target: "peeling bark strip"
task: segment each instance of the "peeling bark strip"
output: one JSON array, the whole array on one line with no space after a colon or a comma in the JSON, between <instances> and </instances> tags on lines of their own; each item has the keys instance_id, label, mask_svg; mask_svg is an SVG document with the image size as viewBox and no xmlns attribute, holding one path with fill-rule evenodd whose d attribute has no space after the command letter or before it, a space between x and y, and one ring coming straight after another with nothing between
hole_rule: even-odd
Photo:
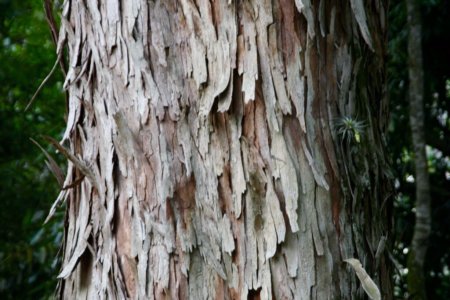
<instances>
[{"instance_id":1,"label":"peeling bark strip","mask_svg":"<svg viewBox=\"0 0 450 300\"><path fill-rule=\"evenodd\" d=\"M390 274L384 252L374 257L379 242L389 231L389 204L385 204L390 188L383 142L385 118L385 27L386 1L251 0L247 1L170 0L84 1L65 0L57 53L67 42L70 64L65 83L70 95L68 123L63 139L72 158L64 185L69 186L84 174L74 162L81 161L91 177L62 192L57 201L67 201L67 216L63 270L60 275L60 297L66 299L248 299L348 299L364 293L353 272L342 261L347 258L359 258L370 276L380 288L383 300L391 298ZM337 135L336 125L344 117L361 121L364 127L357 141Z\"/></svg>"}]
</instances>

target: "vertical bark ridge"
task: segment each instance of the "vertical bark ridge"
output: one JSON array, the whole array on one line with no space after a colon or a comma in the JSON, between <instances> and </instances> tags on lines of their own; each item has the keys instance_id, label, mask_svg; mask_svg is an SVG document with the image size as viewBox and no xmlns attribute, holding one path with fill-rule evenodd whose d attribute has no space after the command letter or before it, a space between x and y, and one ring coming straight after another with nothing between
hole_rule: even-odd
<instances>
[{"instance_id":1,"label":"vertical bark ridge","mask_svg":"<svg viewBox=\"0 0 450 300\"><path fill-rule=\"evenodd\" d=\"M385 12L385 1L364 2L355 0L332 3L316 0L242 1L175 0L81 1L64 0L60 38L67 41L70 65L65 84L70 96L68 122L63 141L95 174L97 184L85 180L73 189L62 192L60 199L67 200L67 222L61 292L62 298L205 299L315 299L348 298L362 291L354 275L341 261L346 258L359 257L368 271L379 283L386 299L391 295L387 265L376 266L374 257L378 242L387 231L386 208L380 205L389 190L383 169L386 164L378 114L383 103L385 27L380 23ZM352 139L346 140L338 133L337 124L344 116L364 121L360 142L352 131ZM79 178L76 166L69 164L66 183Z\"/></svg>"}]
</instances>

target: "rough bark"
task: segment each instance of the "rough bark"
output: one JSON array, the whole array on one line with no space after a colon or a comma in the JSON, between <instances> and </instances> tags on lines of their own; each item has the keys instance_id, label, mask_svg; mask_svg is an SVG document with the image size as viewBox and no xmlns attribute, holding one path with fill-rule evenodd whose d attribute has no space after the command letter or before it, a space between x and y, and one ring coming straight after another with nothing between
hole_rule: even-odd
<instances>
[{"instance_id":1,"label":"rough bark","mask_svg":"<svg viewBox=\"0 0 450 300\"><path fill-rule=\"evenodd\" d=\"M415 222L414 231L409 254L408 255L408 291L412 299L426 299L426 291L424 267L425 260L431 228L431 216L430 205L431 203L429 177L427 164L425 135L424 124L424 105L423 101L424 93L422 46L422 40L421 19L418 0L407 0L408 40L409 106L410 104L410 123L414 152L416 194L415 207Z\"/></svg>"},{"instance_id":2,"label":"rough bark","mask_svg":"<svg viewBox=\"0 0 450 300\"><path fill-rule=\"evenodd\" d=\"M364 293L354 273L342 260L357 257L381 289L383 299L392 298L390 273L384 246L389 230L390 191L383 135L386 122L385 79L386 1L352 1L268 0L234 1L182 0L66 1L63 7L58 53L67 42L70 64L65 84L70 96L67 128L62 141L77 158L69 162L66 185L83 178L79 184L62 191L57 202L67 201L67 213L63 269L60 275L60 298L205 299L346 299L363 297Z\"/></svg>"}]
</instances>

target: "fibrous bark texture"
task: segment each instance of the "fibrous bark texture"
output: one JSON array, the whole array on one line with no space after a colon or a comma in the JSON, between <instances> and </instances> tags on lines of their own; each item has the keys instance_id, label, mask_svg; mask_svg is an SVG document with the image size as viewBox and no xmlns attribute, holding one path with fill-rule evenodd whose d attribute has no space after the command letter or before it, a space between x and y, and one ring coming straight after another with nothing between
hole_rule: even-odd
<instances>
[{"instance_id":1,"label":"fibrous bark texture","mask_svg":"<svg viewBox=\"0 0 450 300\"><path fill-rule=\"evenodd\" d=\"M424 107L423 100L424 94L422 46L422 36L420 6L418 0L407 0L408 36L408 62L409 84L410 122L414 152L416 194L415 207L415 223L413 237L410 252L408 256L408 291L412 299L426 299L426 291L424 267L425 260L431 228L431 203L429 178L426 154L425 134L424 125Z\"/></svg>"},{"instance_id":2,"label":"fibrous bark texture","mask_svg":"<svg viewBox=\"0 0 450 300\"><path fill-rule=\"evenodd\" d=\"M65 184L74 187L62 191L57 201L67 201L67 218L60 292L61 298L204 299L346 299L362 297L364 293L354 273L342 260L357 257L381 289L383 300L391 297L390 275L383 249L389 229L389 188L383 140L383 133L386 121L385 84L386 1L242 0L159 0L97 0L75 1L66 0L63 9L58 51L67 43L70 65L65 84L70 96L67 128L62 141L79 160L70 160Z\"/></svg>"}]
</instances>

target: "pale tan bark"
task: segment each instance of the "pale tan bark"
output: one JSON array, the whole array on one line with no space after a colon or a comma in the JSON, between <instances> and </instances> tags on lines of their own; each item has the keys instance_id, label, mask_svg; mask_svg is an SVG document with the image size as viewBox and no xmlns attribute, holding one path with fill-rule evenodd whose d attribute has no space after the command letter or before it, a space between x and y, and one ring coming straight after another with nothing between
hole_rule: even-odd
<instances>
[{"instance_id":1,"label":"pale tan bark","mask_svg":"<svg viewBox=\"0 0 450 300\"><path fill-rule=\"evenodd\" d=\"M308 1L268 0L234 1L181 0L75 1L65 0L59 45L67 41L71 63L65 85L70 95L68 124L63 140L83 162L81 167L71 162L65 184L69 184L85 172L86 178L75 188L62 192L60 199L68 202L64 260L60 292L61 298L204 299L342 299L363 297L363 291L354 273L342 260L357 257L381 289L383 299L391 298L390 273L382 245L389 230L389 191L383 142L383 132L386 119L384 66L386 1ZM356 131L342 121L344 116L360 125Z\"/></svg>"}]
</instances>

